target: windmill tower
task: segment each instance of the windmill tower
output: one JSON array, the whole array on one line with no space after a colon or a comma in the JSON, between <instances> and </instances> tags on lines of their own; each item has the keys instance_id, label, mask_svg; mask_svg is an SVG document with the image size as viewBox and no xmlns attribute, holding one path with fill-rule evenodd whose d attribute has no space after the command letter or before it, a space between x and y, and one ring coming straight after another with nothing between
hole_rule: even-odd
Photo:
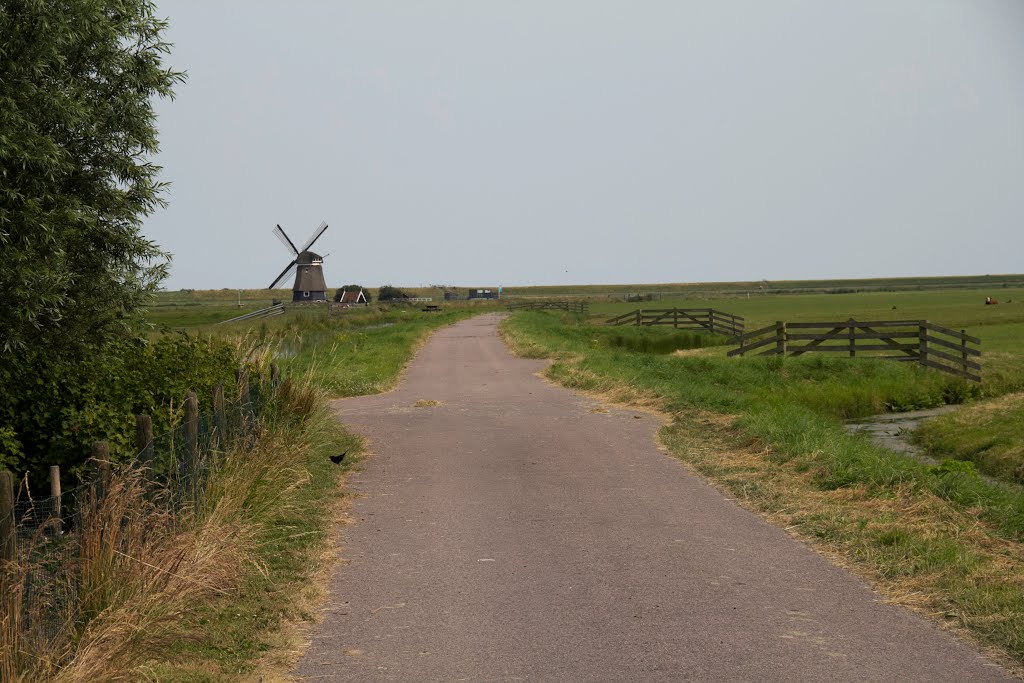
<instances>
[{"instance_id":1,"label":"windmill tower","mask_svg":"<svg viewBox=\"0 0 1024 683\"><path fill-rule=\"evenodd\" d=\"M309 249L326 230L328 225L323 221L305 243L301 249L297 249L280 225L276 226L273 232L287 249L292 253L293 259L267 289L273 289L288 276L292 269L296 269L296 275L293 287L293 303L322 302L327 302L326 285L322 269L323 257Z\"/></svg>"}]
</instances>

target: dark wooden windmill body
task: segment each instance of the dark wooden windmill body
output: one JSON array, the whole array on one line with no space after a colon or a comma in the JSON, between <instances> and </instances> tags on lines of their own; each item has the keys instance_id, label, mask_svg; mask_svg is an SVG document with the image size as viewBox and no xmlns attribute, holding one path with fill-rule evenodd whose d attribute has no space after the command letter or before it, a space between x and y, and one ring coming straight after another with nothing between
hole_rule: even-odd
<instances>
[{"instance_id":1,"label":"dark wooden windmill body","mask_svg":"<svg viewBox=\"0 0 1024 683\"><path fill-rule=\"evenodd\" d=\"M327 288L322 268L323 260L322 256L309 249L329 227L326 223L321 223L300 250L296 248L279 224L272 231L293 255L293 260L270 285L269 289L273 289L288 276L294 268L295 278L293 286L293 303L327 302Z\"/></svg>"}]
</instances>

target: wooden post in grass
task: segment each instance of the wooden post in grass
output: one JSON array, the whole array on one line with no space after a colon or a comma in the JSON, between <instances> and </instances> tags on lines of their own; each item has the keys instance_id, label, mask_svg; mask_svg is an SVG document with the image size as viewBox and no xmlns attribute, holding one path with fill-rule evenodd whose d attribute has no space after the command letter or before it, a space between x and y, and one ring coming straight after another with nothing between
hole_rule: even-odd
<instances>
[{"instance_id":1,"label":"wooden post in grass","mask_svg":"<svg viewBox=\"0 0 1024 683\"><path fill-rule=\"evenodd\" d=\"M855 333L856 329L855 325L856 321L852 318L847 320L848 328L848 333L849 343L848 341L849 355L851 358L856 356Z\"/></svg>"},{"instance_id":2,"label":"wooden post in grass","mask_svg":"<svg viewBox=\"0 0 1024 683\"><path fill-rule=\"evenodd\" d=\"M111 465L109 459L109 444L105 441L97 441L92 443L91 455L97 464L99 495L100 497L105 496L109 490L111 481Z\"/></svg>"},{"instance_id":3,"label":"wooden post in grass","mask_svg":"<svg viewBox=\"0 0 1024 683\"><path fill-rule=\"evenodd\" d=\"M919 322L919 362L922 364L927 364L928 360L927 329L927 320L923 320Z\"/></svg>"},{"instance_id":4,"label":"wooden post in grass","mask_svg":"<svg viewBox=\"0 0 1024 683\"><path fill-rule=\"evenodd\" d=\"M190 467L193 466L198 458L199 407L197 395L193 392L187 392L184 404L184 422L186 442L185 445Z\"/></svg>"},{"instance_id":5,"label":"wooden post in grass","mask_svg":"<svg viewBox=\"0 0 1024 683\"><path fill-rule=\"evenodd\" d=\"M60 467L55 465L49 467L50 491L50 496L53 502L53 506L51 516L53 520L54 533L59 534L63 533L62 528L62 496L60 476Z\"/></svg>"},{"instance_id":6,"label":"wooden post in grass","mask_svg":"<svg viewBox=\"0 0 1024 683\"><path fill-rule=\"evenodd\" d=\"M214 428L213 442L212 449L216 450L220 447L225 447L227 442L226 419L224 393L224 386L219 384L212 387L212 397Z\"/></svg>"},{"instance_id":7,"label":"wooden post in grass","mask_svg":"<svg viewBox=\"0 0 1024 683\"><path fill-rule=\"evenodd\" d=\"M249 380L248 371L243 367L236 369L236 379L238 388L240 413L243 433L247 433L251 407L250 402Z\"/></svg>"},{"instance_id":8,"label":"wooden post in grass","mask_svg":"<svg viewBox=\"0 0 1024 683\"><path fill-rule=\"evenodd\" d=\"M152 468L154 457L154 448L153 429L152 418L148 415L140 414L136 416L136 456L138 464L146 468Z\"/></svg>"},{"instance_id":9,"label":"wooden post in grass","mask_svg":"<svg viewBox=\"0 0 1024 683\"><path fill-rule=\"evenodd\" d=\"M966 330L961 330L961 345L962 349L961 353L962 365L962 371L965 378L967 377L969 371L968 364L967 342L966 335Z\"/></svg>"},{"instance_id":10,"label":"wooden post in grass","mask_svg":"<svg viewBox=\"0 0 1024 683\"><path fill-rule=\"evenodd\" d=\"M636 320L635 325L639 327L640 326L642 325L642 309L637 309L636 312Z\"/></svg>"},{"instance_id":11,"label":"wooden post in grass","mask_svg":"<svg viewBox=\"0 0 1024 683\"><path fill-rule=\"evenodd\" d=\"M783 321L776 321L776 343L777 341L776 352L778 355L785 356L787 352L787 340L786 323Z\"/></svg>"},{"instance_id":12,"label":"wooden post in grass","mask_svg":"<svg viewBox=\"0 0 1024 683\"><path fill-rule=\"evenodd\" d=\"M14 561L16 553L16 545L15 541L16 525L14 510L14 476L10 471L4 470L0 472L0 561Z\"/></svg>"}]
</instances>

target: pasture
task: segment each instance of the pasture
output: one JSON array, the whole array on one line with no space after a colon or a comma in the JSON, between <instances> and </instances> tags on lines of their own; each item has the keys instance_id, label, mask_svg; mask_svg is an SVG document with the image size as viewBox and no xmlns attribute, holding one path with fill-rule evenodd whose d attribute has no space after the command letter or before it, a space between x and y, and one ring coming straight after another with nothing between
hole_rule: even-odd
<instances>
[{"instance_id":1,"label":"pasture","mask_svg":"<svg viewBox=\"0 0 1024 683\"><path fill-rule=\"evenodd\" d=\"M927 320L957 330L963 329L982 340L984 375L998 385L1003 375L1018 376L1024 369L1024 287L999 289L999 305L988 306L983 303L987 292L975 290L882 291L838 294L810 294L731 296L715 298L666 297L655 302L592 302L590 308L592 322L640 308L715 308L744 317L747 330L769 325L777 321L799 322L844 320L851 317L860 320Z\"/></svg>"}]
</instances>

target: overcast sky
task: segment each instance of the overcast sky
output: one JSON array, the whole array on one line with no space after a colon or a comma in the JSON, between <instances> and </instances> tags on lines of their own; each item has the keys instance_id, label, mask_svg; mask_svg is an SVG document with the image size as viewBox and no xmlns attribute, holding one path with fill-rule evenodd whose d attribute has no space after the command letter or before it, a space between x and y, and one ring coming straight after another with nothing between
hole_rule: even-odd
<instances>
[{"instance_id":1,"label":"overcast sky","mask_svg":"<svg viewBox=\"0 0 1024 683\"><path fill-rule=\"evenodd\" d=\"M145 234L175 255L167 288L266 287L291 258L270 232L278 222L298 244L324 219L331 226L313 249L324 254L327 284L448 284L481 286L577 283L642 283L1024 272L1024 2L1017 0L840 0L494 1L158 0L159 11L170 19L171 65L190 74L175 100L158 102L164 178L172 182L168 207L146 221Z\"/></svg>"}]
</instances>

